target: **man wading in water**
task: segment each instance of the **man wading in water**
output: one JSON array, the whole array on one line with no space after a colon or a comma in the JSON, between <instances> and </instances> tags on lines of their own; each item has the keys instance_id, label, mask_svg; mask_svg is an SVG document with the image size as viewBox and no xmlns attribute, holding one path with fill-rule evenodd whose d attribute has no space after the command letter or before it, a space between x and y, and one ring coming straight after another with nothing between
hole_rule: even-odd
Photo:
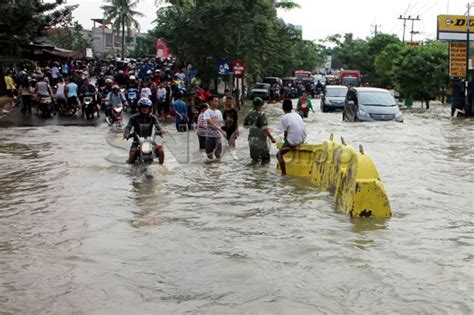
<instances>
[{"instance_id":1,"label":"man wading in water","mask_svg":"<svg viewBox=\"0 0 474 315\"><path fill-rule=\"evenodd\" d=\"M264 103L261 98L258 97L253 100L254 109L247 114L244 121L244 127L249 129L249 134L248 138L250 150L250 156L255 163L261 162L263 164L269 163L270 159L270 149L267 142L267 136L271 141L273 143L277 143L268 127L268 121L266 116L262 109Z\"/></svg>"}]
</instances>

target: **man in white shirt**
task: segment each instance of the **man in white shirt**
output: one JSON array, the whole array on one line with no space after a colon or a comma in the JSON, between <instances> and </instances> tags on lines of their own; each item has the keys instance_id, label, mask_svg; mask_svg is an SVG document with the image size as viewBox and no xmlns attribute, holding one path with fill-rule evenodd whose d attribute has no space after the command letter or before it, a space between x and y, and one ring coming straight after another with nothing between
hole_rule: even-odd
<instances>
[{"instance_id":1,"label":"man in white shirt","mask_svg":"<svg viewBox=\"0 0 474 315\"><path fill-rule=\"evenodd\" d=\"M282 106L283 110L285 114L281 120L281 124L284 132L284 137L285 141L283 145L277 154L277 157L281 172L282 175L286 175L286 167L283 155L292 150L298 145L304 143L306 137L306 133L304 124L303 120L299 114L293 112L293 107L291 99L285 99Z\"/></svg>"},{"instance_id":2,"label":"man in white shirt","mask_svg":"<svg viewBox=\"0 0 474 315\"><path fill-rule=\"evenodd\" d=\"M212 160L215 156L217 160L221 157L222 149L222 144L221 135L226 133L221 129L224 123L223 116L221 111L217 109L218 105L218 96L209 96L208 101L210 108L204 112L204 118L207 123L206 153L209 159Z\"/></svg>"}]
</instances>

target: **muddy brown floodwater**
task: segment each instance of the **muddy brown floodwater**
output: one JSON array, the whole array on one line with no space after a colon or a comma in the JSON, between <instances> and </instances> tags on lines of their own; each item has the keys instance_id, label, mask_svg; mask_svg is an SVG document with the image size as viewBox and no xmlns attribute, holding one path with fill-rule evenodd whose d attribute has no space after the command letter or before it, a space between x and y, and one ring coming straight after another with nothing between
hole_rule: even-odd
<instances>
[{"instance_id":1,"label":"muddy brown floodwater","mask_svg":"<svg viewBox=\"0 0 474 315\"><path fill-rule=\"evenodd\" d=\"M205 158L197 149L196 135L176 134L171 126L164 140L167 156L165 167L154 165L147 169L125 166L128 145L105 126L55 126L0 128L0 314L165 314L172 313L305 314L430 313L471 314L474 310L474 206L474 120L450 120L448 108L436 107L428 112L405 112L405 123L342 123L340 113L318 113L307 118L308 143L321 143L332 133L343 136L353 145L363 144L366 152L373 157L391 201L393 218L386 220L367 219L355 220L336 212L331 196L315 189L304 180L279 177L275 171L275 158L269 167L249 165L246 131L242 131L237 150L225 155L221 163L204 164ZM281 113L278 107L265 106L275 131Z\"/></svg>"}]
</instances>

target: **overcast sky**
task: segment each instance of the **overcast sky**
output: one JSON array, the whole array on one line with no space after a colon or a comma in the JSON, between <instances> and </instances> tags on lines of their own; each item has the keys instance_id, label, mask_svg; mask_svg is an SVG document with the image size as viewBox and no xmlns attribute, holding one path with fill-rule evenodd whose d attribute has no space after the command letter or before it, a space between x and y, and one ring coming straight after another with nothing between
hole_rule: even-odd
<instances>
[{"instance_id":1,"label":"overcast sky","mask_svg":"<svg viewBox=\"0 0 474 315\"><path fill-rule=\"evenodd\" d=\"M303 26L303 38L312 40L321 39L336 33L353 33L355 37L362 38L369 36L374 29L374 25L378 25L379 30L386 33L397 34L401 38L403 30L403 22L397 19L402 14L414 16L420 16L421 21L415 23L415 30L420 32L414 39L436 38L436 17L440 14L446 14L449 10L449 14L465 14L467 0L296 0L302 8L289 11L280 11L279 14L286 22ZM91 18L102 18L102 13L100 6L104 4L102 0L68 0L67 4L80 4L79 8L75 12L75 16L84 27L90 29L92 25ZM137 10L144 13L146 17L138 19L141 25L141 31L145 32L153 28L153 21L155 17L156 8L153 0L141 0ZM409 40L411 25L408 21L406 36Z\"/></svg>"}]
</instances>

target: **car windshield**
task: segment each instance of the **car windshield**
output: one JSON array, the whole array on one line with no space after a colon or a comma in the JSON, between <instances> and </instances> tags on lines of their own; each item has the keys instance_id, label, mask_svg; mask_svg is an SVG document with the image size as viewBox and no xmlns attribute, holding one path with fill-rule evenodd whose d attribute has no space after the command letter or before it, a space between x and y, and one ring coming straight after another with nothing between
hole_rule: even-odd
<instances>
[{"instance_id":1,"label":"car windshield","mask_svg":"<svg viewBox=\"0 0 474 315\"><path fill-rule=\"evenodd\" d=\"M326 97L345 97L347 93L347 88L327 88L325 93Z\"/></svg>"},{"instance_id":2,"label":"car windshield","mask_svg":"<svg viewBox=\"0 0 474 315\"><path fill-rule=\"evenodd\" d=\"M362 105L373 106L395 106L396 104L395 100L389 92L365 91L367 92L360 92L359 95L359 100Z\"/></svg>"},{"instance_id":3,"label":"car windshield","mask_svg":"<svg viewBox=\"0 0 474 315\"><path fill-rule=\"evenodd\" d=\"M358 78L354 77L344 77L342 80L342 84L347 85L351 84L349 85L357 86L359 82L358 83Z\"/></svg>"},{"instance_id":4,"label":"car windshield","mask_svg":"<svg viewBox=\"0 0 474 315\"><path fill-rule=\"evenodd\" d=\"M256 89L266 89L268 86L269 85L263 84L257 84L253 87Z\"/></svg>"}]
</instances>

